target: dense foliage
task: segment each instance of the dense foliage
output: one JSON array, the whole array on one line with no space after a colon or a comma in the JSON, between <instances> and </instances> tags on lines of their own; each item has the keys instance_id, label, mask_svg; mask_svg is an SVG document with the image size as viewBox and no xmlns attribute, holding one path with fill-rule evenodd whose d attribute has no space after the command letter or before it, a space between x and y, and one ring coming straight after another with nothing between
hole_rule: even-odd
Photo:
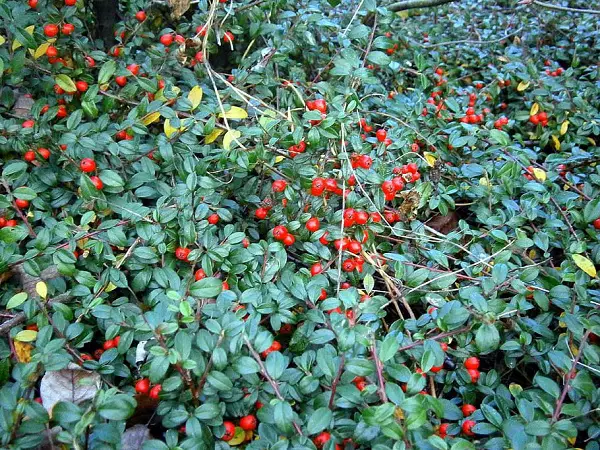
<instances>
[{"instance_id":1,"label":"dense foliage","mask_svg":"<svg viewBox=\"0 0 600 450\"><path fill-rule=\"evenodd\" d=\"M138 0L122 3L115 44L106 49L94 36L93 10L84 0L3 0L0 4L0 147L1 157L0 234L0 439L2 448L124 448L193 449L242 447L248 449L524 449L599 448L600 296L595 266L600 263L600 84L598 15L555 11L503 1L476 0L434 8L393 13L374 1L195 1L184 15L175 19L166 6Z\"/></svg>"}]
</instances>

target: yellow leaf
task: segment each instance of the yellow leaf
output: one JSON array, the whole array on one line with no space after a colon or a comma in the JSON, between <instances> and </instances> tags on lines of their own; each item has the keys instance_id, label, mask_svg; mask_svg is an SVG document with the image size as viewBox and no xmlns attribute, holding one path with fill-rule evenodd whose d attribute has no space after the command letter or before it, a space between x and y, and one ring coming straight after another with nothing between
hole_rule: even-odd
<instances>
[{"instance_id":1,"label":"yellow leaf","mask_svg":"<svg viewBox=\"0 0 600 450\"><path fill-rule=\"evenodd\" d=\"M533 174L535 178L539 181L544 181L547 179L546 172L542 169L538 168L534 168L533 170Z\"/></svg>"},{"instance_id":2,"label":"yellow leaf","mask_svg":"<svg viewBox=\"0 0 600 450\"><path fill-rule=\"evenodd\" d=\"M205 144L209 144L215 141L220 135L224 133L224 130L219 128L215 128L209 135L205 137Z\"/></svg>"},{"instance_id":3,"label":"yellow leaf","mask_svg":"<svg viewBox=\"0 0 600 450\"><path fill-rule=\"evenodd\" d=\"M224 113L219 114L219 117L222 118L224 117L228 119L244 119L248 117L248 113L243 109L239 107L233 106L230 109L223 114Z\"/></svg>"},{"instance_id":4,"label":"yellow leaf","mask_svg":"<svg viewBox=\"0 0 600 450\"><path fill-rule=\"evenodd\" d=\"M483 177L479 179L479 184L482 186L489 187L490 185L489 180L487 178Z\"/></svg>"},{"instance_id":5,"label":"yellow leaf","mask_svg":"<svg viewBox=\"0 0 600 450\"><path fill-rule=\"evenodd\" d=\"M523 390L523 389L521 385L515 383L511 383L509 386L509 390L513 396L514 397L518 397Z\"/></svg>"},{"instance_id":6,"label":"yellow leaf","mask_svg":"<svg viewBox=\"0 0 600 450\"><path fill-rule=\"evenodd\" d=\"M403 19L407 19L409 16L409 12L406 10L404 10L397 13L398 16Z\"/></svg>"},{"instance_id":7,"label":"yellow leaf","mask_svg":"<svg viewBox=\"0 0 600 450\"><path fill-rule=\"evenodd\" d=\"M194 86L188 95L188 99L192 104L193 109L197 108L201 102L203 95L203 91L201 87L197 86Z\"/></svg>"},{"instance_id":8,"label":"yellow leaf","mask_svg":"<svg viewBox=\"0 0 600 450\"><path fill-rule=\"evenodd\" d=\"M593 262L586 257L575 253L572 257L576 265L587 274L592 277L596 277L597 272Z\"/></svg>"},{"instance_id":9,"label":"yellow leaf","mask_svg":"<svg viewBox=\"0 0 600 450\"><path fill-rule=\"evenodd\" d=\"M560 141L559 140L557 136L553 135L551 137L554 144L555 150L559 151L561 147Z\"/></svg>"},{"instance_id":10,"label":"yellow leaf","mask_svg":"<svg viewBox=\"0 0 600 450\"><path fill-rule=\"evenodd\" d=\"M160 112L156 111L158 112L153 112L146 115L142 118L142 123L146 126L147 126L157 121L160 117Z\"/></svg>"},{"instance_id":11,"label":"yellow leaf","mask_svg":"<svg viewBox=\"0 0 600 450\"><path fill-rule=\"evenodd\" d=\"M530 82L520 82L517 87L517 91L521 92L525 90L530 86Z\"/></svg>"},{"instance_id":12,"label":"yellow leaf","mask_svg":"<svg viewBox=\"0 0 600 450\"><path fill-rule=\"evenodd\" d=\"M246 432L240 427L235 427L235 433L232 439L227 442L230 446L236 446L241 444L245 441L246 437Z\"/></svg>"},{"instance_id":13,"label":"yellow leaf","mask_svg":"<svg viewBox=\"0 0 600 450\"><path fill-rule=\"evenodd\" d=\"M283 156L279 155L280 156L276 156L275 161L275 163L278 163L284 160L285 158Z\"/></svg>"},{"instance_id":14,"label":"yellow leaf","mask_svg":"<svg viewBox=\"0 0 600 450\"><path fill-rule=\"evenodd\" d=\"M45 300L47 296L47 285L42 281L41 281L37 283L35 287L36 291L41 298Z\"/></svg>"},{"instance_id":15,"label":"yellow leaf","mask_svg":"<svg viewBox=\"0 0 600 450\"><path fill-rule=\"evenodd\" d=\"M25 342L18 341L14 341L15 354L18 362L22 363L26 363L30 362L31 358L31 352L33 348L32 344Z\"/></svg>"},{"instance_id":16,"label":"yellow leaf","mask_svg":"<svg viewBox=\"0 0 600 450\"><path fill-rule=\"evenodd\" d=\"M539 105L537 102L533 104L530 110L530 116L532 116L538 113L539 109Z\"/></svg>"},{"instance_id":17,"label":"yellow leaf","mask_svg":"<svg viewBox=\"0 0 600 450\"><path fill-rule=\"evenodd\" d=\"M589 137L586 139L594 146L596 146L596 143L594 139Z\"/></svg>"},{"instance_id":18,"label":"yellow leaf","mask_svg":"<svg viewBox=\"0 0 600 450\"><path fill-rule=\"evenodd\" d=\"M3 45L6 41L5 37L0 35L0 45Z\"/></svg>"},{"instance_id":19,"label":"yellow leaf","mask_svg":"<svg viewBox=\"0 0 600 450\"><path fill-rule=\"evenodd\" d=\"M566 134L567 131L569 126L569 122L570 121L566 120L561 124L560 130L560 134L561 136L565 134Z\"/></svg>"},{"instance_id":20,"label":"yellow leaf","mask_svg":"<svg viewBox=\"0 0 600 450\"><path fill-rule=\"evenodd\" d=\"M34 341L37 337L38 332L33 330L23 330L16 334L14 338L15 341L25 342L29 342Z\"/></svg>"},{"instance_id":21,"label":"yellow leaf","mask_svg":"<svg viewBox=\"0 0 600 450\"><path fill-rule=\"evenodd\" d=\"M241 132L237 130L228 130L223 139L223 148L226 150L230 150L232 142L237 141L237 139L241 136Z\"/></svg>"},{"instance_id":22,"label":"yellow leaf","mask_svg":"<svg viewBox=\"0 0 600 450\"><path fill-rule=\"evenodd\" d=\"M429 152L424 152L424 156L427 162L430 167L433 167L437 159L435 155L433 153Z\"/></svg>"},{"instance_id":23,"label":"yellow leaf","mask_svg":"<svg viewBox=\"0 0 600 450\"><path fill-rule=\"evenodd\" d=\"M111 282L109 282L105 290L107 293L112 291L116 289L116 285L115 285Z\"/></svg>"},{"instance_id":24,"label":"yellow leaf","mask_svg":"<svg viewBox=\"0 0 600 450\"><path fill-rule=\"evenodd\" d=\"M174 134L178 132L178 129L170 125L170 120L168 119L166 119L164 123L164 131L167 137L167 138L171 138Z\"/></svg>"}]
</instances>

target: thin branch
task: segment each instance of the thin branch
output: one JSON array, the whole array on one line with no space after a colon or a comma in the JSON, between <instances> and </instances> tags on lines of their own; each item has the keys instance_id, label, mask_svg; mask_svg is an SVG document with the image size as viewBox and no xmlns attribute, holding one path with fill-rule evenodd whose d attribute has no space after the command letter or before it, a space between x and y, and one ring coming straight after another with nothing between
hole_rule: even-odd
<instances>
[{"instance_id":1,"label":"thin branch","mask_svg":"<svg viewBox=\"0 0 600 450\"><path fill-rule=\"evenodd\" d=\"M387 7L387 9L393 12L397 12L406 10L411 9L421 8L425 8L443 5L449 3L456 1L457 0L407 0L405 1L397 2L392 4Z\"/></svg>"},{"instance_id":2,"label":"thin branch","mask_svg":"<svg viewBox=\"0 0 600 450\"><path fill-rule=\"evenodd\" d=\"M426 45L422 45L422 47L427 48L432 48L441 46L461 44L478 45L483 45L500 42L518 34L524 29L521 27L513 32L496 39L490 40L463 40L449 41L433 44Z\"/></svg>"},{"instance_id":3,"label":"thin branch","mask_svg":"<svg viewBox=\"0 0 600 450\"><path fill-rule=\"evenodd\" d=\"M328 405L329 410L333 410L334 403L337 386L338 385L342 375L345 362L345 354L342 354L340 358L340 364L338 370L334 379L331 386L331 394L330 399Z\"/></svg>"},{"instance_id":4,"label":"thin branch","mask_svg":"<svg viewBox=\"0 0 600 450\"><path fill-rule=\"evenodd\" d=\"M259 366L262 375L269 383L273 389L276 396L280 401L285 402L285 400L280 391L277 383L272 378L269 374L260 356L256 350L252 345L248 337L244 335L243 338L246 345L250 353L255 360ZM299 426L296 422L292 422L293 425L296 431L299 435L303 436L303 432Z\"/></svg>"},{"instance_id":5,"label":"thin branch","mask_svg":"<svg viewBox=\"0 0 600 450\"><path fill-rule=\"evenodd\" d=\"M600 15L600 10L584 9L573 8L556 5L551 4L536 0L531 1L534 5L548 9L559 11L576 13L589 14L593 14Z\"/></svg>"},{"instance_id":6,"label":"thin branch","mask_svg":"<svg viewBox=\"0 0 600 450\"><path fill-rule=\"evenodd\" d=\"M374 337L372 339L371 350L372 356L375 363L377 376L378 380L378 394L380 399L383 403L387 403L388 399L385 389L385 384L383 376L383 367L382 363L377 354L377 350L376 343Z\"/></svg>"},{"instance_id":7,"label":"thin branch","mask_svg":"<svg viewBox=\"0 0 600 450\"><path fill-rule=\"evenodd\" d=\"M470 325L452 331L441 333L437 335L425 339L412 342L412 343L399 348L397 352L408 350L423 344L426 341L435 341L451 336L463 333L468 331L472 328Z\"/></svg>"}]
</instances>

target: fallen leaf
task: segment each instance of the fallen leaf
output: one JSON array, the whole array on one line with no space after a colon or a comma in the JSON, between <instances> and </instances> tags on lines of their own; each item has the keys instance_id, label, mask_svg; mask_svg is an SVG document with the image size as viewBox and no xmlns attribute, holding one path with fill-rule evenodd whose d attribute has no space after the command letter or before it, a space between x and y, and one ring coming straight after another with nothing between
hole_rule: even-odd
<instances>
[{"instance_id":1,"label":"fallen leaf","mask_svg":"<svg viewBox=\"0 0 600 450\"><path fill-rule=\"evenodd\" d=\"M15 355L18 362L22 363L26 363L30 362L31 358L31 353L34 347L33 345L27 342L23 342L14 340Z\"/></svg>"},{"instance_id":2,"label":"fallen leaf","mask_svg":"<svg viewBox=\"0 0 600 450\"><path fill-rule=\"evenodd\" d=\"M206 136L204 140L206 144L209 144L215 141L220 135L224 133L224 130L219 128L215 128L210 134Z\"/></svg>"},{"instance_id":3,"label":"fallen leaf","mask_svg":"<svg viewBox=\"0 0 600 450\"><path fill-rule=\"evenodd\" d=\"M230 150L231 146L231 144L235 141L241 136L241 132L237 130L230 130L229 129L223 138L223 148L226 150Z\"/></svg>"},{"instance_id":4,"label":"fallen leaf","mask_svg":"<svg viewBox=\"0 0 600 450\"><path fill-rule=\"evenodd\" d=\"M575 253L572 257L576 265L583 271L587 274L592 277L596 277L597 273L594 263L586 257Z\"/></svg>"},{"instance_id":5,"label":"fallen leaf","mask_svg":"<svg viewBox=\"0 0 600 450\"><path fill-rule=\"evenodd\" d=\"M248 113L243 109L239 107L233 106L229 109L229 110L224 113L226 114L220 113L219 116L221 118L233 119L235 120L244 119L248 117Z\"/></svg>"},{"instance_id":6,"label":"fallen leaf","mask_svg":"<svg viewBox=\"0 0 600 450\"><path fill-rule=\"evenodd\" d=\"M149 430L146 426L141 424L137 424L125 430L121 438L121 449L126 450L141 450L143 446L144 442L150 440L152 437Z\"/></svg>"},{"instance_id":7,"label":"fallen leaf","mask_svg":"<svg viewBox=\"0 0 600 450\"><path fill-rule=\"evenodd\" d=\"M93 399L101 385L101 376L97 373L88 371L71 362L66 369L46 372L41 381L40 388L40 396L44 407L51 416L52 407L57 403L61 401L71 402L77 404L87 400Z\"/></svg>"}]
</instances>

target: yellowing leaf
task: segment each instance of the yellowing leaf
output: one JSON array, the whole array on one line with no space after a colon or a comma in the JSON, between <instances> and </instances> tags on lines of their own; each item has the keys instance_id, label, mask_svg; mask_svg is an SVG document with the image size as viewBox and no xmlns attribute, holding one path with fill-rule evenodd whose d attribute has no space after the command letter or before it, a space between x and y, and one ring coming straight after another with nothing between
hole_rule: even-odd
<instances>
[{"instance_id":1,"label":"yellowing leaf","mask_svg":"<svg viewBox=\"0 0 600 450\"><path fill-rule=\"evenodd\" d=\"M523 82L523 81L518 84L517 89L518 92L521 92L525 90L530 86L530 82Z\"/></svg>"},{"instance_id":2,"label":"yellowing leaf","mask_svg":"<svg viewBox=\"0 0 600 450\"><path fill-rule=\"evenodd\" d=\"M37 293L41 298L45 300L47 297L47 286L45 282L41 281L40 281L36 284L35 288Z\"/></svg>"},{"instance_id":3,"label":"yellowing leaf","mask_svg":"<svg viewBox=\"0 0 600 450\"><path fill-rule=\"evenodd\" d=\"M569 126L569 122L570 121L566 120L561 124L560 130L560 134L561 136L565 134L566 134L567 131Z\"/></svg>"},{"instance_id":4,"label":"yellowing leaf","mask_svg":"<svg viewBox=\"0 0 600 450\"><path fill-rule=\"evenodd\" d=\"M529 113L530 115L531 116L532 116L538 113L539 109L539 104L537 102L532 105L532 106Z\"/></svg>"},{"instance_id":5,"label":"yellowing leaf","mask_svg":"<svg viewBox=\"0 0 600 450\"><path fill-rule=\"evenodd\" d=\"M6 41L5 37L0 35L0 45L3 45Z\"/></svg>"},{"instance_id":6,"label":"yellowing leaf","mask_svg":"<svg viewBox=\"0 0 600 450\"><path fill-rule=\"evenodd\" d=\"M430 167L433 167L437 159L435 155L433 153L429 152L424 152L424 157Z\"/></svg>"},{"instance_id":7,"label":"yellowing leaf","mask_svg":"<svg viewBox=\"0 0 600 450\"><path fill-rule=\"evenodd\" d=\"M160 112L156 111L158 112L153 112L146 115L142 118L142 123L146 126L147 126L157 121L160 117Z\"/></svg>"},{"instance_id":8,"label":"yellowing leaf","mask_svg":"<svg viewBox=\"0 0 600 450\"><path fill-rule=\"evenodd\" d=\"M223 138L223 148L226 150L230 150L232 142L236 141L241 135L241 134L242 133L237 130L229 130L225 135Z\"/></svg>"},{"instance_id":9,"label":"yellowing leaf","mask_svg":"<svg viewBox=\"0 0 600 450\"><path fill-rule=\"evenodd\" d=\"M587 274L592 277L596 277L597 272L593 262L587 257L577 254L572 255L573 260L577 266Z\"/></svg>"},{"instance_id":10,"label":"yellowing leaf","mask_svg":"<svg viewBox=\"0 0 600 450\"><path fill-rule=\"evenodd\" d=\"M116 285L115 285L111 282L109 282L105 290L107 293L112 291L116 289Z\"/></svg>"},{"instance_id":11,"label":"yellowing leaf","mask_svg":"<svg viewBox=\"0 0 600 450\"><path fill-rule=\"evenodd\" d=\"M37 337L38 332L33 330L23 330L16 334L14 338L15 341L25 342L29 342L34 341Z\"/></svg>"},{"instance_id":12,"label":"yellowing leaf","mask_svg":"<svg viewBox=\"0 0 600 450\"><path fill-rule=\"evenodd\" d=\"M22 363L26 363L30 362L31 358L31 352L34 348L32 344L15 340L14 343L15 354L18 362Z\"/></svg>"},{"instance_id":13,"label":"yellowing leaf","mask_svg":"<svg viewBox=\"0 0 600 450\"><path fill-rule=\"evenodd\" d=\"M479 179L479 184L482 186L489 187L490 185L489 180L487 178L483 177Z\"/></svg>"},{"instance_id":14,"label":"yellowing leaf","mask_svg":"<svg viewBox=\"0 0 600 450\"><path fill-rule=\"evenodd\" d=\"M559 140L557 136L553 135L551 136L555 149L555 150L559 151L561 147L560 141Z\"/></svg>"},{"instance_id":15,"label":"yellowing leaf","mask_svg":"<svg viewBox=\"0 0 600 450\"><path fill-rule=\"evenodd\" d=\"M23 303L24 303L28 296L29 295L25 292L21 292L12 296L7 303L6 308L8 310L19 306Z\"/></svg>"},{"instance_id":16,"label":"yellowing leaf","mask_svg":"<svg viewBox=\"0 0 600 450\"><path fill-rule=\"evenodd\" d=\"M192 104L193 109L197 108L200 104L203 96L203 92L202 88L198 86L194 86L188 95L188 99Z\"/></svg>"},{"instance_id":17,"label":"yellowing leaf","mask_svg":"<svg viewBox=\"0 0 600 450\"><path fill-rule=\"evenodd\" d=\"M215 141L220 135L224 133L224 130L219 128L215 128L209 135L205 137L205 140L204 140L206 144L209 144Z\"/></svg>"},{"instance_id":18,"label":"yellowing leaf","mask_svg":"<svg viewBox=\"0 0 600 450\"><path fill-rule=\"evenodd\" d=\"M534 168L533 170L533 174L535 178L539 181L545 181L547 178L546 172L542 169L538 168Z\"/></svg>"},{"instance_id":19,"label":"yellowing leaf","mask_svg":"<svg viewBox=\"0 0 600 450\"><path fill-rule=\"evenodd\" d=\"M164 123L164 131L167 138L171 138L174 134L178 132L178 129L170 125L170 120L168 119L166 119Z\"/></svg>"},{"instance_id":20,"label":"yellowing leaf","mask_svg":"<svg viewBox=\"0 0 600 450\"><path fill-rule=\"evenodd\" d=\"M275 163L278 163L284 160L285 158L283 156L279 155L280 156L276 156L275 161Z\"/></svg>"},{"instance_id":21,"label":"yellowing leaf","mask_svg":"<svg viewBox=\"0 0 600 450\"><path fill-rule=\"evenodd\" d=\"M509 386L509 390L513 396L515 398L519 396L519 395L523 390L522 386L518 384L514 383L511 383Z\"/></svg>"},{"instance_id":22,"label":"yellowing leaf","mask_svg":"<svg viewBox=\"0 0 600 450\"><path fill-rule=\"evenodd\" d=\"M586 139L594 146L596 146L596 143L594 139L589 137Z\"/></svg>"},{"instance_id":23,"label":"yellowing leaf","mask_svg":"<svg viewBox=\"0 0 600 450\"><path fill-rule=\"evenodd\" d=\"M233 437L230 441L226 442L231 446L236 446L241 444L245 441L246 437L246 432L240 427L235 427L235 433Z\"/></svg>"},{"instance_id":24,"label":"yellowing leaf","mask_svg":"<svg viewBox=\"0 0 600 450\"><path fill-rule=\"evenodd\" d=\"M12 49L13 51L23 46L23 44L19 41L15 39L13 42L12 47ZM33 32L36 26L32 25L25 28L26 33L27 32L31 35L33 36Z\"/></svg>"},{"instance_id":25,"label":"yellowing leaf","mask_svg":"<svg viewBox=\"0 0 600 450\"><path fill-rule=\"evenodd\" d=\"M30 55L31 53L35 60L36 59L40 58L41 56L45 55L48 48L51 45L50 42L48 42L41 44L37 49L33 50L34 49L29 49Z\"/></svg>"},{"instance_id":26,"label":"yellowing leaf","mask_svg":"<svg viewBox=\"0 0 600 450\"><path fill-rule=\"evenodd\" d=\"M248 117L248 113L243 109L239 107L233 106L232 106L229 111L225 112L225 114L222 113L218 115L221 118L226 117L224 118L237 120L238 119L244 119Z\"/></svg>"},{"instance_id":27,"label":"yellowing leaf","mask_svg":"<svg viewBox=\"0 0 600 450\"><path fill-rule=\"evenodd\" d=\"M68 76L64 74L60 74L55 77L56 84L61 87L61 88L67 92L76 92L77 88L74 83L72 79Z\"/></svg>"}]
</instances>

